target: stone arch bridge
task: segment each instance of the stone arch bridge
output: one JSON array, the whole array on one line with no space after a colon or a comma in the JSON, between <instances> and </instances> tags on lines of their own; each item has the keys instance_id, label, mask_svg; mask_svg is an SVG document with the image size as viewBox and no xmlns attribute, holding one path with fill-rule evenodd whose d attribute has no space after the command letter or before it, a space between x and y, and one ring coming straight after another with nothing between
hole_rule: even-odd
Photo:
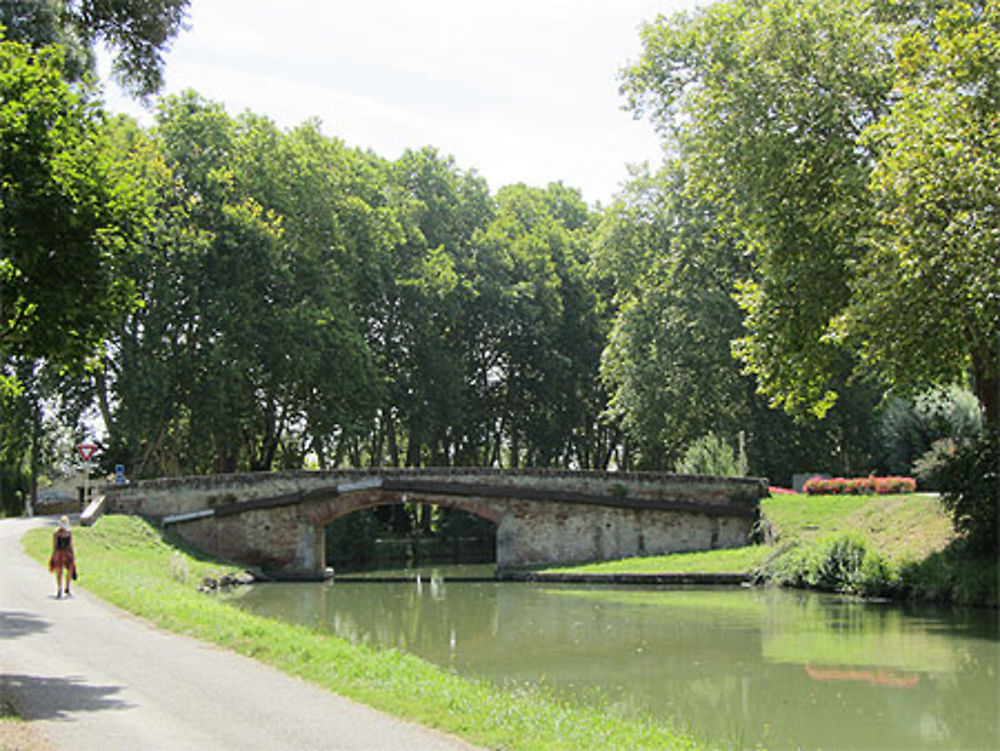
<instances>
[{"instance_id":1,"label":"stone arch bridge","mask_svg":"<svg viewBox=\"0 0 1000 751\"><path fill-rule=\"evenodd\" d=\"M105 488L104 512L142 515L170 528L200 548L261 569L277 578L312 579L325 576L325 526L336 518L367 507L411 501L460 509L486 518L497 524L496 552L499 571L520 567L745 546L759 515L759 499L768 495L767 481L757 478L729 478L622 472L429 468L425 469L381 469L255 473L148 480Z\"/></svg>"}]
</instances>

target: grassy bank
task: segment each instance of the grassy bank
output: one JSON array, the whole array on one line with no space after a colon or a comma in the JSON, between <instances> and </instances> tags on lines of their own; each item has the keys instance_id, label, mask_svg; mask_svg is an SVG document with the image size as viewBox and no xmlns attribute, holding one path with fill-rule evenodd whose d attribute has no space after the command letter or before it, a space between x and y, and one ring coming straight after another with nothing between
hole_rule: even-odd
<instances>
[{"instance_id":1,"label":"grassy bank","mask_svg":"<svg viewBox=\"0 0 1000 751\"><path fill-rule=\"evenodd\" d=\"M575 567L561 567L550 571L595 573L754 572L761 582L778 585L814 588L866 596L997 607L997 560L969 559L955 537L950 519L936 496L917 494L892 495L814 496L783 494L763 500L761 507L777 538L773 545L737 549L629 559Z\"/></svg>"},{"instance_id":2,"label":"grassy bank","mask_svg":"<svg viewBox=\"0 0 1000 751\"><path fill-rule=\"evenodd\" d=\"M226 647L255 658L335 692L395 715L458 735L472 743L489 748L531 751L550 749L699 749L693 739L649 719L620 716L602 707L572 707L544 688L505 689L486 682L467 680L397 650L374 650L303 627L249 614L196 591L196 584L208 575L216 577L227 570L223 563L193 556L145 522L132 517L105 517L93 528L73 531L81 572L79 586L162 627ZM25 537L25 548L39 563L47 559L51 531L35 530Z\"/></svg>"}]
</instances>

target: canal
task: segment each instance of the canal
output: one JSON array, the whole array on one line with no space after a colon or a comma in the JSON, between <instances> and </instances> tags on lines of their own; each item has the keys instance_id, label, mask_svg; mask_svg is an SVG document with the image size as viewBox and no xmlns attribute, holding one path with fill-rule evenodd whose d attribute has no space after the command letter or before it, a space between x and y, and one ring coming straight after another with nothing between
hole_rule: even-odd
<instances>
[{"instance_id":1,"label":"canal","mask_svg":"<svg viewBox=\"0 0 1000 751\"><path fill-rule=\"evenodd\" d=\"M506 685L547 684L571 701L593 703L626 713L643 713L672 722L700 738L722 746L819 749L1000 749L998 665L1000 661L997 612L912 609L789 590L605 587L448 580L449 575L477 573L466 568L457 571L424 571L417 580L393 583L356 581L313 584L258 584L231 594L231 602L252 612L322 628L354 642L402 649L463 675L484 678Z\"/></svg>"}]
</instances>

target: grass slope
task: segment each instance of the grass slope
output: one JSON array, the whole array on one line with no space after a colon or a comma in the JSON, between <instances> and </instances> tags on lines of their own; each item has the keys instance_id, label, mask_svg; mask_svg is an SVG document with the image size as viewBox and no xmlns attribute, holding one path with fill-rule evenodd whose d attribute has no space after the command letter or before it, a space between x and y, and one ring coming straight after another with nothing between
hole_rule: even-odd
<instances>
[{"instance_id":1,"label":"grass slope","mask_svg":"<svg viewBox=\"0 0 1000 751\"><path fill-rule=\"evenodd\" d=\"M699 749L691 738L646 718L628 718L600 708L584 708L567 704L543 688L508 690L483 681L469 681L398 650L376 650L306 628L245 613L195 589L204 576L220 576L227 564L193 555L137 517L105 517L94 527L74 530L74 541L81 572L79 586L162 627L208 641L264 661L325 688L387 712L458 735L475 744L497 749L530 751L586 749ZM25 549L39 562L46 561L52 532L35 529L25 537Z\"/></svg>"},{"instance_id":2,"label":"grass slope","mask_svg":"<svg viewBox=\"0 0 1000 751\"><path fill-rule=\"evenodd\" d=\"M785 494L764 499L761 504L762 512L772 525L779 545L806 544L826 536L848 532L862 532L879 549L898 561L922 558L945 548L954 538L950 520L936 497L921 495L857 496L813 496ZM592 564L545 569L554 572L605 573L742 573L755 571L775 552L776 547L762 546L625 559Z\"/></svg>"},{"instance_id":3,"label":"grass slope","mask_svg":"<svg viewBox=\"0 0 1000 751\"><path fill-rule=\"evenodd\" d=\"M998 598L998 566L995 560L968 559L954 533L951 519L936 496L922 494L813 496L784 494L762 500L761 509L776 534L776 545L627 559L580 566L552 568L546 571L590 573L688 573L692 572L755 573L762 579L775 584L823 589L861 595L997 607Z\"/></svg>"}]
</instances>

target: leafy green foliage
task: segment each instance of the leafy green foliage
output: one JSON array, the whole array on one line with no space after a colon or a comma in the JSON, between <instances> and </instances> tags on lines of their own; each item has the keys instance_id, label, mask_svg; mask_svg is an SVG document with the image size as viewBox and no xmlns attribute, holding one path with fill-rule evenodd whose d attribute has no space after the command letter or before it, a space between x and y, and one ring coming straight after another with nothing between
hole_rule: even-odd
<instances>
[{"instance_id":1,"label":"leafy green foliage","mask_svg":"<svg viewBox=\"0 0 1000 751\"><path fill-rule=\"evenodd\" d=\"M623 88L636 115L648 114L689 165L694 193L717 204L728 235L750 254L754 268L739 284L747 331L735 348L746 368L758 376L758 388L791 412L823 414L835 400L829 379L845 372L851 362L832 333L831 322L849 299L847 267L863 253L860 233L871 219L867 164L857 146L857 134L880 113L891 82L890 57L862 2L772 0L764 3L732 1L714 4L691 14L659 19L643 28L644 57L623 72Z\"/></svg>"},{"instance_id":2,"label":"leafy green foliage","mask_svg":"<svg viewBox=\"0 0 1000 751\"><path fill-rule=\"evenodd\" d=\"M976 435L982 427L982 414L978 400L972 393L957 386L932 389L916 396L912 401L897 397L891 397L880 415L878 427L879 441L882 448L880 462L886 471L896 473L916 472L915 464L938 441L945 439L955 440Z\"/></svg>"},{"instance_id":3,"label":"leafy green foliage","mask_svg":"<svg viewBox=\"0 0 1000 751\"><path fill-rule=\"evenodd\" d=\"M900 40L892 111L865 133L878 159L870 182L879 206L879 230L873 234L874 247L856 281L854 313L851 322L863 337L862 352L865 358L899 384L958 381L969 368L989 425L1000 422L1000 273L996 262L998 221L993 208L1000 183L1000 92L995 82L1000 55L1000 5L990 0L980 3L958 3L937 13L932 27L918 28Z\"/></svg>"},{"instance_id":4,"label":"leafy green foliage","mask_svg":"<svg viewBox=\"0 0 1000 751\"><path fill-rule=\"evenodd\" d=\"M904 563L899 570L899 591L907 598L920 601L996 608L1000 602L1000 569L996 556L989 552L981 555L970 555L960 543L920 561Z\"/></svg>"},{"instance_id":5,"label":"leafy green foliage","mask_svg":"<svg viewBox=\"0 0 1000 751\"><path fill-rule=\"evenodd\" d=\"M745 331L730 336L735 354L771 402L796 415L826 416L854 374L868 374L876 387L907 394L971 379L988 427L1000 420L1000 279L997 275L996 225L998 98L995 76L1000 35L1000 5L992 0L959 3L814 0L732 0L644 25L642 59L622 72L623 90L635 115L648 115L691 178L682 183L683 194L715 209L720 234L748 257L751 267L735 280Z\"/></svg>"},{"instance_id":6,"label":"leafy green foliage","mask_svg":"<svg viewBox=\"0 0 1000 751\"><path fill-rule=\"evenodd\" d=\"M596 249L590 266L611 324L600 372L610 394L606 416L627 435L630 452L620 459L621 466L672 470L685 448L710 431L731 435L744 431L750 472L788 485L797 467L832 473L868 472L872 456L871 432L880 391L865 381L837 386L842 396L822 421L795 421L781 411L772 409L757 392L756 376L743 372L731 352L731 344L745 333L741 312L733 294L739 280L751 272L749 260L727 233L723 210L698 194L697 183L684 159L669 160L655 176L637 172L616 203L607 210L595 234Z\"/></svg>"},{"instance_id":7,"label":"leafy green foliage","mask_svg":"<svg viewBox=\"0 0 1000 751\"><path fill-rule=\"evenodd\" d=\"M585 271L589 214L578 193L556 183L543 190L520 185L507 186L498 192L495 218L476 236L477 272L481 283L477 305L486 336L479 348L488 355L481 377L488 385L490 378L496 379L498 388L491 390L496 408L495 419L509 437L509 465L550 466L592 457L592 451L583 428L594 421L602 403L595 381L603 341L593 295Z\"/></svg>"},{"instance_id":8,"label":"leafy green foliage","mask_svg":"<svg viewBox=\"0 0 1000 751\"><path fill-rule=\"evenodd\" d=\"M109 359L99 387L101 403L118 406L107 410L104 418L117 448L106 459L130 465L135 476L169 473L271 468L277 457L300 467L306 450L290 441L370 419L379 395L376 371L355 306L358 297L352 280L368 251L387 246L393 226L364 201L349 182L366 173L366 159L320 137L307 125L286 138L266 119L248 115L235 122L220 108L190 93L163 101L158 129L152 137L124 126L118 142L124 159L156 199L156 230L147 233L131 271L144 300L108 347L118 356ZM289 167L300 176L295 183L287 179Z\"/></svg>"},{"instance_id":9,"label":"leafy green foliage","mask_svg":"<svg viewBox=\"0 0 1000 751\"><path fill-rule=\"evenodd\" d=\"M809 546L794 545L780 549L762 565L759 575L762 580L775 585L801 587L871 596L891 595L897 587L898 573L882 556L871 548L866 538L855 533L844 533L825 538Z\"/></svg>"},{"instance_id":10,"label":"leafy green foliage","mask_svg":"<svg viewBox=\"0 0 1000 751\"><path fill-rule=\"evenodd\" d=\"M717 204L728 235L752 256L753 268L738 285L747 330L733 348L764 393L793 413L824 415L836 398L838 381L861 366L903 390L957 381L969 365L989 423L996 419L998 289L990 201L996 168L994 88L996 3L888 5L883 3L773 0L759 4L734 0L644 26L644 56L623 73L623 88L636 115L649 114L694 175L690 191Z\"/></svg>"},{"instance_id":11,"label":"leafy green foliage","mask_svg":"<svg viewBox=\"0 0 1000 751\"><path fill-rule=\"evenodd\" d=\"M875 598L886 597L921 601L995 607L997 603L998 566L995 558L958 555L952 547L932 554L920 561L891 559L877 549L863 536L853 533L843 533L805 544L796 544L781 548L762 565L758 573L760 580L774 585L813 588Z\"/></svg>"},{"instance_id":12,"label":"leafy green foliage","mask_svg":"<svg viewBox=\"0 0 1000 751\"><path fill-rule=\"evenodd\" d=\"M1000 556L1000 500L1000 437L994 432L984 431L977 436L959 441L950 447L942 447L942 461L926 469L929 479L942 490L942 498L953 517L956 530L964 536L972 551Z\"/></svg>"},{"instance_id":13,"label":"leafy green foliage","mask_svg":"<svg viewBox=\"0 0 1000 751\"><path fill-rule=\"evenodd\" d=\"M617 202L606 213L596 235L597 247L592 270L613 292L614 317L601 364L601 374L611 393L607 412L619 421L638 446L637 465L656 470L674 465L684 447L711 430L735 433L747 416L747 385L730 353L730 340L740 334L740 314L732 295L734 281L745 271L744 260L716 227L718 211L708 202L690 199L684 194L688 177L682 164L668 163L658 175L637 175Z\"/></svg>"},{"instance_id":14,"label":"leafy green foliage","mask_svg":"<svg viewBox=\"0 0 1000 751\"><path fill-rule=\"evenodd\" d=\"M542 190L510 185L491 198L484 182L430 149L407 153L394 164L346 147L310 123L283 133L264 117L246 113L234 119L221 107L190 92L163 100L155 129L145 132L126 121L116 122L112 142L117 158L152 206L153 217L127 270L143 302L107 342L107 355L93 387L113 444L103 460L128 465L130 476L301 467L311 455L320 465L529 464L543 466L608 461L596 446L594 426L605 400L595 376L604 339L586 266L591 215L577 192L556 184Z\"/></svg>"},{"instance_id":15,"label":"leafy green foliage","mask_svg":"<svg viewBox=\"0 0 1000 751\"><path fill-rule=\"evenodd\" d=\"M144 219L130 183L110 158L101 112L96 108L92 88L69 86L62 77L62 56L54 47L32 52L27 46L0 39L0 280L0 352L6 357L45 358L69 366L82 363L122 311L132 303L132 285L121 273L131 235Z\"/></svg>"},{"instance_id":16,"label":"leafy green foliage","mask_svg":"<svg viewBox=\"0 0 1000 751\"><path fill-rule=\"evenodd\" d=\"M8 38L37 48L60 44L67 52L68 66L66 70L69 80L77 81L94 68L94 46L100 42L116 53L113 62L113 70L120 80L135 93L146 96L161 88L163 68L162 52L181 29L189 0L14 0L0 4L0 25L7 27Z\"/></svg>"},{"instance_id":17,"label":"leafy green foliage","mask_svg":"<svg viewBox=\"0 0 1000 751\"><path fill-rule=\"evenodd\" d=\"M727 476L739 476L746 474L746 468L739 466L738 458L731 445L722 437L710 432L690 445L675 466L676 471L681 474Z\"/></svg>"}]
</instances>

